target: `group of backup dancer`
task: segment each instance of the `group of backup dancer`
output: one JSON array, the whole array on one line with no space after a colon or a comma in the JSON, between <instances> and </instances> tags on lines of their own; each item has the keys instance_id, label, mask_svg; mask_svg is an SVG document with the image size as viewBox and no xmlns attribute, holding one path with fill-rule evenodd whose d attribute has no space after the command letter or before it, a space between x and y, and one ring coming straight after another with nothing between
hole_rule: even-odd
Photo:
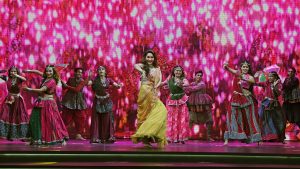
<instances>
[{"instance_id":1,"label":"group of backup dancer","mask_svg":"<svg viewBox=\"0 0 300 169\"><path fill-rule=\"evenodd\" d=\"M106 76L107 72L105 66L98 66L97 75L92 81L92 75L90 71L87 78L83 80L83 68L74 68L74 77L69 78L66 83L61 80L55 66L47 65L43 73L37 70L24 70L23 73L33 73L43 77L39 88L30 88L22 84L27 80L20 73L18 68L13 66L9 68L7 77L2 74L0 81L6 81L8 94L0 108L0 137L10 140L18 139L28 141L31 145L50 144L60 143L64 145L69 138L68 132L66 127L74 121L76 130L76 139L85 140L83 136L84 128L86 104L83 91L84 86L91 86L94 93L90 133L90 143L115 143L114 128L113 103L108 90L111 86L117 89L123 86ZM156 55L151 49L144 53L141 63L137 63L133 66L141 75L141 84L138 96L137 123L137 131L130 137L135 144L141 142L147 147L156 142L158 147L163 148L169 143L184 143L190 136L189 130L193 124L205 124L207 129L207 140L212 142L211 132L213 124L212 111L213 100L207 93L207 87L203 79L204 73L200 70L195 73L193 82L189 83L182 67L178 65L174 67L167 78L163 82L161 70L158 65ZM225 146L229 140L240 140L246 143L261 142L270 140L285 143L285 130L286 122L300 124L300 98L299 81L296 75L296 70L292 67L288 69L288 76L282 84L277 71L269 72L267 80L263 82L257 82L253 76L249 62L245 61L240 66L239 71L232 68L225 62L223 68L234 75L232 95L226 117L226 128L224 134ZM29 118L25 103L21 93L22 89L28 92L37 92L39 96L35 102ZM56 85L61 81L63 88L67 90L62 99L62 115L60 114L55 96L56 92ZM258 108L258 102L253 93L253 86L258 86L264 88L264 98ZM161 102L159 95L160 87L170 92L165 104ZM283 95L283 103L282 107L278 97Z\"/></svg>"},{"instance_id":2,"label":"group of backup dancer","mask_svg":"<svg viewBox=\"0 0 300 169\"><path fill-rule=\"evenodd\" d=\"M0 137L10 140L14 140L19 139L24 141L28 141L32 145L50 144L61 143L63 146L70 137L66 128L73 120L76 128L76 139L85 140L82 136L85 122L85 109L87 109L87 105L84 98L83 87L90 84L95 95L92 110L91 127L90 131L91 143L113 143L115 140L113 126L112 101L107 90L111 85L118 89L122 86L106 76L106 68L100 65L97 70L97 75L94 80L90 80L91 75L90 71L87 79L82 78L83 68L75 68L75 76L68 79L67 83L61 81L54 65L47 65L43 73L37 70L24 70L23 73L33 73L42 77L42 81L39 88L33 88L25 87L22 83L26 81L26 78L20 75L18 68L13 66L8 70L8 77L1 75L1 80L6 80L8 94L1 106L0 111ZM22 88L28 92L37 92L39 96L34 103L34 106L29 119L24 100L20 93ZM60 80L62 85L67 91L62 99L62 115L60 114L57 103L56 92L56 86Z\"/></svg>"}]
</instances>

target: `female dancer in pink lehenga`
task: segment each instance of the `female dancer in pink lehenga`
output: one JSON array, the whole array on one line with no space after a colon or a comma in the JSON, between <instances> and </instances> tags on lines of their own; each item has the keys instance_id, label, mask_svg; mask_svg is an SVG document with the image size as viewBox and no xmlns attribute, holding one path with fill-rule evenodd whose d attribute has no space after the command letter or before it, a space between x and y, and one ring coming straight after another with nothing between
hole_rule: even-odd
<instances>
[{"instance_id":1,"label":"female dancer in pink lehenga","mask_svg":"<svg viewBox=\"0 0 300 169\"><path fill-rule=\"evenodd\" d=\"M21 92L22 84L26 79L27 78L21 76L19 70L14 66L13 66L9 69L8 74L8 79L6 82L7 88L9 93L8 94L4 101L1 105L0 110L0 137L5 138L9 140L20 139L25 139L28 129L28 122L29 120L25 104L23 98L20 93Z\"/></svg>"},{"instance_id":2,"label":"female dancer in pink lehenga","mask_svg":"<svg viewBox=\"0 0 300 169\"><path fill-rule=\"evenodd\" d=\"M180 143L184 144L187 139L188 141L189 133L189 114L187 105L188 97L185 93L183 87L187 86L188 82L184 75L183 68L180 66L175 66L172 71L172 76L167 79L161 84L163 85L167 84L170 91L170 95L166 102L166 107L168 111L167 118L167 138L169 142Z\"/></svg>"},{"instance_id":3,"label":"female dancer in pink lehenga","mask_svg":"<svg viewBox=\"0 0 300 169\"><path fill-rule=\"evenodd\" d=\"M62 143L64 146L66 143L66 139L68 139L68 133L63 121L61 117L55 100L56 86L59 80L59 77L54 67L52 66L46 66L44 73L34 70L28 70L25 72L31 72L36 73L43 76L43 81L39 89L28 88L24 88L28 91L32 92L36 92L40 94L40 96L37 100L31 114L30 121L29 136L31 139L31 144L49 144Z\"/></svg>"}]
</instances>

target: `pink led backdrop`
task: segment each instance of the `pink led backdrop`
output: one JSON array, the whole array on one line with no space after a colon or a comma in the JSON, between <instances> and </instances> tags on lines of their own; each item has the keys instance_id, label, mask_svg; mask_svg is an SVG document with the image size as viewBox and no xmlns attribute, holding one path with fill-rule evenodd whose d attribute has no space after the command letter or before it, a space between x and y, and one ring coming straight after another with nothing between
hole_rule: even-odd
<instances>
[{"instance_id":1,"label":"pink led backdrop","mask_svg":"<svg viewBox=\"0 0 300 169\"><path fill-rule=\"evenodd\" d=\"M60 71L62 79L65 80L72 75L72 68L79 66L95 71L98 65L107 65L108 75L125 86L119 90L112 90L115 107L116 129L119 136L128 136L134 128L139 75L133 70L133 64L139 61L144 50L152 47L159 54L159 62L165 78L173 65L179 64L183 66L186 72L188 79L192 79L193 72L200 69L205 71L205 79L209 85L209 92L215 100L213 116L214 122L214 137L221 137L224 131L226 108L230 96L232 76L223 70L222 65L227 60L232 66L238 64L241 60L246 59L252 63L254 71L262 69L266 66L277 64L281 67L280 74L285 77L287 65L293 65L299 70L300 13L300 2L293 0L197 0L185 0L171 1L167 0L145 1L134 0L130 1L118 0L107 1L101 0L88 1L80 0L71 1L65 0L5 0L0 2L0 69L5 69L12 65L18 66L21 70L28 69L37 69L42 70L46 64L56 64L69 63L68 68ZM204 136L203 127L194 126L194 137ZM32 75L27 75L29 85L34 86L38 85L38 80ZM88 86L85 90L89 106L91 104L93 96ZM32 108L33 97L24 92L24 97L28 98L28 109ZM162 91L162 100L165 100L166 91ZM61 90L58 90L58 96L61 96ZM1 100L5 93L1 92Z\"/></svg>"}]
</instances>

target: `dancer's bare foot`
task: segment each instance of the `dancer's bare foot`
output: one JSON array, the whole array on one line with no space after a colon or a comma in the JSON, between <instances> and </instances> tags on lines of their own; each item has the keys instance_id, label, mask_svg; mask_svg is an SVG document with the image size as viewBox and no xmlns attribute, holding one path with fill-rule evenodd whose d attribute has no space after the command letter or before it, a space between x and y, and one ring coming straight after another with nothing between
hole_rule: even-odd
<instances>
[{"instance_id":1,"label":"dancer's bare foot","mask_svg":"<svg viewBox=\"0 0 300 169\"><path fill-rule=\"evenodd\" d=\"M228 139L225 139L224 144L224 145L228 145Z\"/></svg>"},{"instance_id":2,"label":"dancer's bare foot","mask_svg":"<svg viewBox=\"0 0 300 169\"><path fill-rule=\"evenodd\" d=\"M212 138L210 137L206 140L209 142L213 142L216 141Z\"/></svg>"},{"instance_id":3,"label":"dancer's bare foot","mask_svg":"<svg viewBox=\"0 0 300 169\"><path fill-rule=\"evenodd\" d=\"M78 140L84 140L82 141L87 140L80 135L82 134L76 134L76 135L75 139Z\"/></svg>"},{"instance_id":4,"label":"dancer's bare foot","mask_svg":"<svg viewBox=\"0 0 300 169\"><path fill-rule=\"evenodd\" d=\"M143 143L145 148L152 148L152 146L149 142L147 143Z\"/></svg>"}]
</instances>

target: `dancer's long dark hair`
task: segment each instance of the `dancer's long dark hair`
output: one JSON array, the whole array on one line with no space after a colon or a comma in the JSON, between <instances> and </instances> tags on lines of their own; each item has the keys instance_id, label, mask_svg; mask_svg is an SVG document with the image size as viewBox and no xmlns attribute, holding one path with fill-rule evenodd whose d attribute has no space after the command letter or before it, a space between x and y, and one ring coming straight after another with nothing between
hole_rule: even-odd
<instances>
[{"instance_id":1,"label":"dancer's long dark hair","mask_svg":"<svg viewBox=\"0 0 300 169\"><path fill-rule=\"evenodd\" d=\"M19 69L15 66L11 66L8 71L8 76L9 78L13 78L10 73L12 69L16 69L17 73L17 75L20 75L20 73ZM18 83L19 82L22 82L23 80L19 78L17 78ZM7 78L6 80L8 80ZM3 77L3 79L4 79L4 78Z\"/></svg>"},{"instance_id":2,"label":"dancer's long dark hair","mask_svg":"<svg viewBox=\"0 0 300 169\"><path fill-rule=\"evenodd\" d=\"M99 66L97 70L97 75L93 81L92 88L93 91L95 91L100 88L102 87L102 85L100 77L98 73L98 70L99 72L100 68L104 68L105 70L105 77L107 77L107 68L104 66Z\"/></svg>"},{"instance_id":3,"label":"dancer's long dark hair","mask_svg":"<svg viewBox=\"0 0 300 169\"><path fill-rule=\"evenodd\" d=\"M240 70L241 68L244 64L247 64L249 68L248 72L246 73L249 74L252 76L254 75L252 71L251 64L247 61L243 61L240 65Z\"/></svg>"},{"instance_id":4,"label":"dancer's long dark hair","mask_svg":"<svg viewBox=\"0 0 300 169\"><path fill-rule=\"evenodd\" d=\"M245 61L241 63L240 66L240 70L241 68L244 64L248 64L247 65L249 69L247 73L247 74L251 74L249 75L253 76L253 74L252 70L251 65L248 61ZM251 84L249 89L253 95L253 86L255 85Z\"/></svg>"},{"instance_id":5,"label":"dancer's long dark hair","mask_svg":"<svg viewBox=\"0 0 300 169\"><path fill-rule=\"evenodd\" d=\"M8 71L8 77L11 78L13 77L10 75L10 73L12 69L16 69L18 75L20 75L20 73L19 69L15 66L11 66Z\"/></svg>"},{"instance_id":6,"label":"dancer's long dark hair","mask_svg":"<svg viewBox=\"0 0 300 169\"><path fill-rule=\"evenodd\" d=\"M277 72L275 71L271 71L270 74L271 74L275 77L275 81L277 81L279 78L280 80L280 78Z\"/></svg>"},{"instance_id":7,"label":"dancer's long dark hair","mask_svg":"<svg viewBox=\"0 0 300 169\"><path fill-rule=\"evenodd\" d=\"M152 53L154 57L153 66L153 67L157 68L155 67L158 67L157 57L154 51L150 50L148 50L144 53L142 61L143 66L143 70L145 70L146 74L146 76L148 76L150 71L150 68L146 60L146 57L148 53Z\"/></svg>"},{"instance_id":8,"label":"dancer's long dark hair","mask_svg":"<svg viewBox=\"0 0 300 169\"><path fill-rule=\"evenodd\" d=\"M45 69L44 68L43 79L42 85L46 80L47 79L46 70L46 69L50 67L51 68L53 69L53 74L52 78L55 80L56 84L60 81L60 77L56 70L54 65L47 65Z\"/></svg>"},{"instance_id":9,"label":"dancer's long dark hair","mask_svg":"<svg viewBox=\"0 0 300 169\"><path fill-rule=\"evenodd\" d=\"M174 66L171 73L173 78L174 76L175 78L175 70L176 68L180 68L182 72L182 76L181 74L180 79L184 79L185 75L184 70L182 67L183 66L177 65L175 66Z\"/></svg>"}]
</instances>

